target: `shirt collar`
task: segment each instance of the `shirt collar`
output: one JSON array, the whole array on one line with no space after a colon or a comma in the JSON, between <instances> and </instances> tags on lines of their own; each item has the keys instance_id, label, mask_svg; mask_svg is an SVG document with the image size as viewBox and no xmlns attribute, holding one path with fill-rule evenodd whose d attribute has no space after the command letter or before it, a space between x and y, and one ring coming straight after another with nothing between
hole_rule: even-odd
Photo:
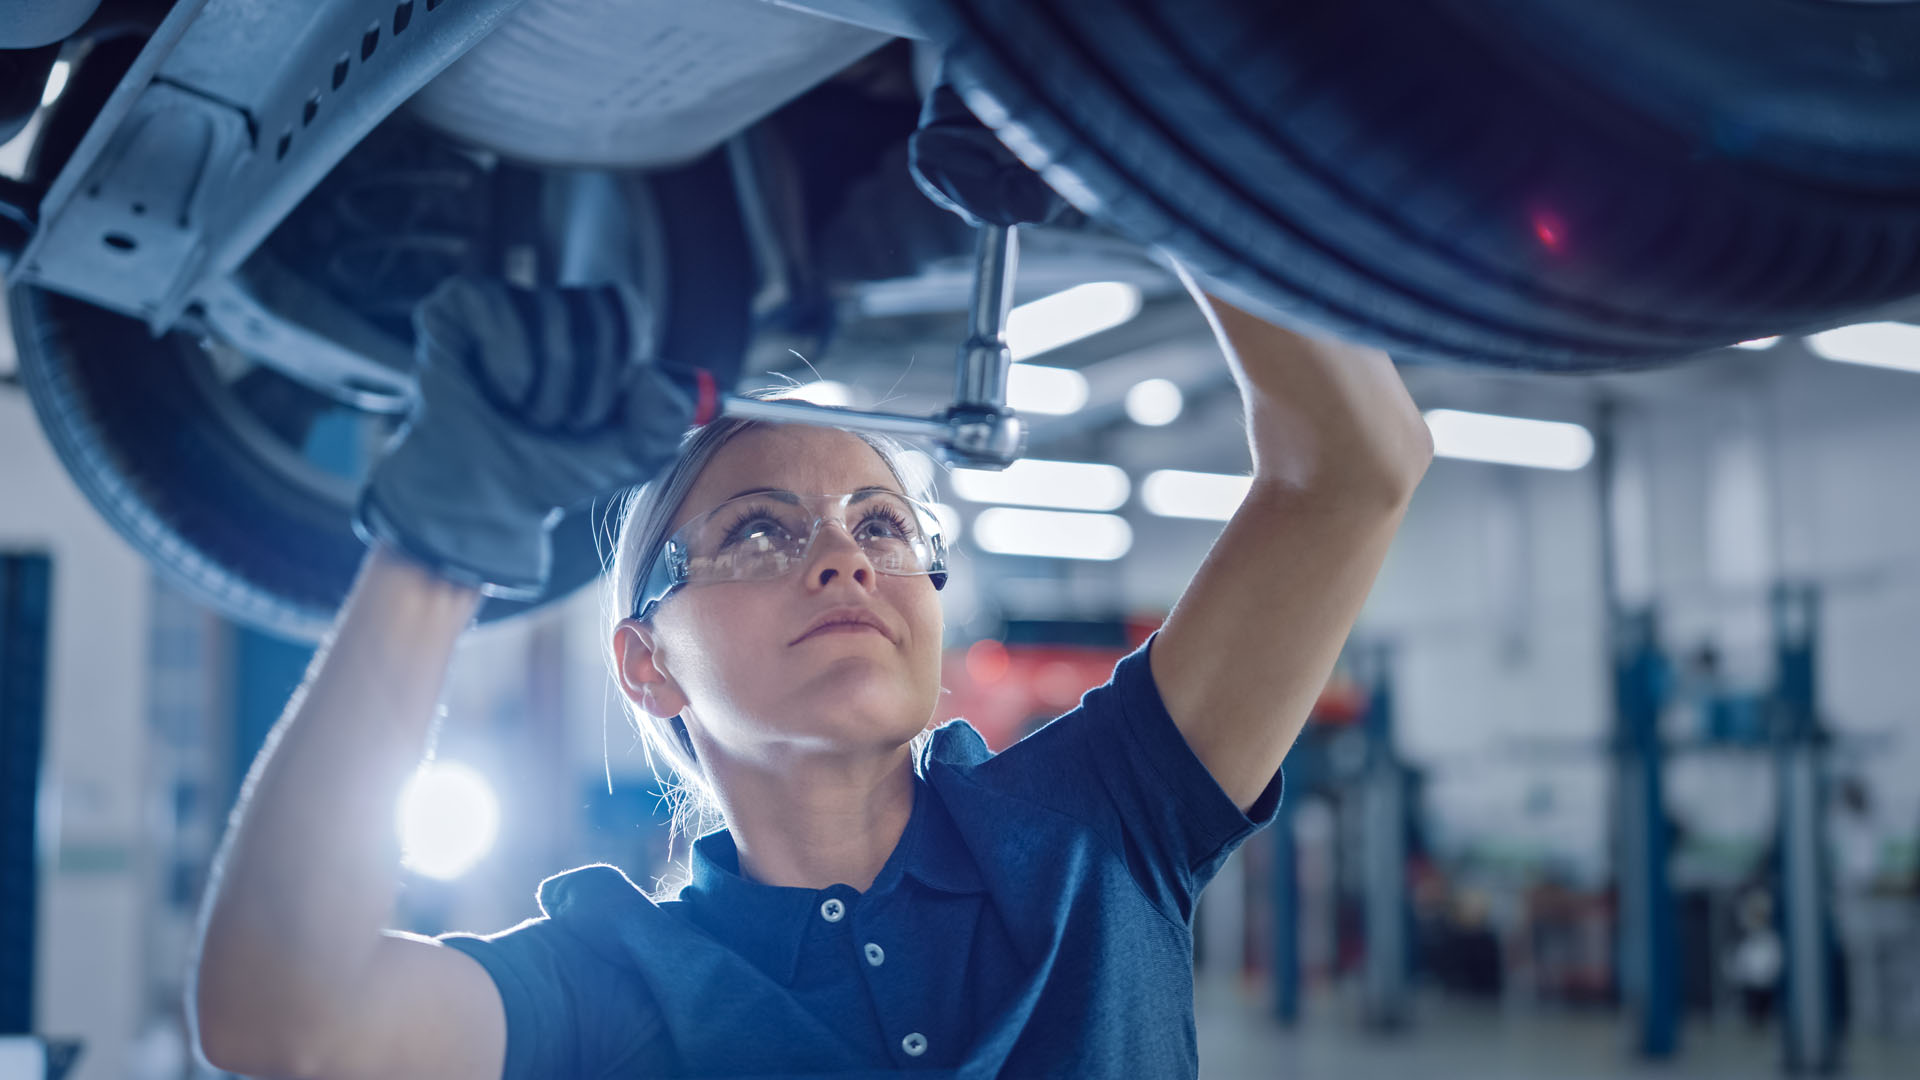
<instances>
[{"instance_id":1,"label":"shirt collar","mask_svg":"<svg viewBox=\"0 0 1920 1080\"><path fill-rule=\"evenodd\" d=\"M843 884L821 889L768 885L741 875L737 848L729 830L724 828L695 839L690 851L690 880L678 896L697 924L769 975L789 985L796 969L804 935L822 902L836 893L852 904L860 895L876 896L895 889L904 875L937 890L962 895L982 891L985 883L953 820L936 791L922 777L916 776L914 805L900 841L865 894L858 894Z\"/></svg>"}]
</instances>

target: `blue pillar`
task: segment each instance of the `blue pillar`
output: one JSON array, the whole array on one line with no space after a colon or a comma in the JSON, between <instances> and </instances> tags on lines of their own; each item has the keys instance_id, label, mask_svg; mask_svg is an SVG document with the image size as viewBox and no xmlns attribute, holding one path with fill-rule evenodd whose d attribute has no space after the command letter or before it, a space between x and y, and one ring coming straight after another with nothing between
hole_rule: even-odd
<instances>
[{"instance_id":1,"label":"blue pillar","mask_svg":"<svg viewBox=\"0 0 1920 1080\"><path fill-rule=\"evenodd\" d=\"M1273 900L1273 973L1275 1018L1282 1024L1291 1025L1299 1020L1301 983L1299 936L1300 908L1297 847L1291 808L1296 797L1290 793L1283 799L1278 816L1268 831L1273 838L1272 896Z\"/></svg>"},{"instance_id":2,"label":"blue pillar","mask_svg":"<svg viewBox=\"0 0 1920 1080\"><path fill-rule=\"evenodd\" d=\"M1824 736L1816 709L1815 648L1818 625L1818 594L1812 586L1778 585L1771 595L1777 664L1775 751L1780 789L1778 911L1784 955L1782 1009L1783 1062L1789 1074L1830 1073L1839 1065L1838 981L1842 976L1839 945L1831 908L1829 869L1824 855Z\"/></svg>"},{"instance_id":3,"label":"blue pillar","mask_svg":"<svg viewBox=\"0 0 1920 1080\"><path fill-rule=\"evenodd\" d=\"M52 559L38 554L0 555L0 1035L22 1035L32 1032L37 928L37 883L38 797L45 736L45 690L47 646L51 614Z\"/></svg>"},{"instance_id":4,"label":"blue pillar","mask_svg":"<svg viewBox=\"0 0 1920 1080\"><path fill-rule=\"evenodd\" d=\"M1367 762L1362 779L1362 853L1364 892L1363 915L1366 936L1365 987L1365 1015L1370 1025L1388 1029L1402 1027L1410 1018L1410 975L1411 941L1406 870L1408 851L1405 769L1394 753L1390 650L1383 645L1372 654L1371 699L1363 722L1367 743Z\"/></svg>"},{"instance_id":5,"label":"blue pillar","mask_svg":"<svg viewBox=\"0 0 1920 1080\"><path fill-rule=\"evenodd\" d=\"M1663 786L1664 754L1658 723L1669 680L1666 661L1657 648L1657 623L1651 610L1615 616L1614 671L1619 828L1620 970L1623 995L1630 1013L1634 1048L1641 1057L1657 1059L1673 1056L1678 1046L1680 983L1675 904L1669 878L1669 838Z\"/></svg>"}]
</instances>

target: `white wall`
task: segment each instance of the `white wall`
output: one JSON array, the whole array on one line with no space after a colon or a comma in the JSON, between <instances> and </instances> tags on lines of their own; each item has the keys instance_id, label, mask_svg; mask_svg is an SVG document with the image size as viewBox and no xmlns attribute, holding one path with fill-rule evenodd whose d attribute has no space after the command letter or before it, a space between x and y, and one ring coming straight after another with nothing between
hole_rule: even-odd
<instances>
[{"instance_id":1,"label":"white wall","mask_svg":"<svg viewBox=\"0 0 1920 1080\"><path fill-rule=\"evenodd\" d=\"M81 1037L87 1044L75 1080L105 1080L126 1075L126 1046L142 1020L144 978L139 846L142 830L150 577L145 563L98 517L66 477L17 389L0 392L0 546L52 554L54 603L49 653L42 788L35 1002L36 1024L42 1034Z\"/></svg>"}]
</instances>

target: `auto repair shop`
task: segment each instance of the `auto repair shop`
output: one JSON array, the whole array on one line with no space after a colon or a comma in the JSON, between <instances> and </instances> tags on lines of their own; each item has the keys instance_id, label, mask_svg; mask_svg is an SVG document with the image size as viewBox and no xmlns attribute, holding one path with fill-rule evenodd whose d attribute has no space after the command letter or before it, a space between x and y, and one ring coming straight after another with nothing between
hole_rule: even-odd
<instances>
[{"instance_id":1,"label":"auto repair shop","mask_svg":"<svg viewBox=\"0 0 1920 1080\"><path fill-rule=\"evenodd\" d=\"M1920 2L1825 0L1460 4L1444 0L707 0L0 0L0 1018L0 1080L294 1076L1190 1075L1212 1078L1914 1076L1920 1047L1920 266Z\"/></svg>"}]
</instances>

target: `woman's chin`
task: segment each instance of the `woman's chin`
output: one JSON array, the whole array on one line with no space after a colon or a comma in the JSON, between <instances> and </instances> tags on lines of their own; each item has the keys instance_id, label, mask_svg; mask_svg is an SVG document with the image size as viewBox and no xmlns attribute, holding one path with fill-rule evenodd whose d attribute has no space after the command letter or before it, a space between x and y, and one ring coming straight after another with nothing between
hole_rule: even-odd
<instances>
[{"instance_id":1,"label":"woman's chin","mask_svg":"<svg viewBox=\"0 0 1920 1080\"><path fill-rule=\"evenodd\" d=\"M932 712L932 704L916 691L898 668L858 657L847 657L828 666L797 687L782 703L792 721L848 738L866 739L881 731L898 731L902 745L924 727Z\"/></svg>"}]
</instances>

